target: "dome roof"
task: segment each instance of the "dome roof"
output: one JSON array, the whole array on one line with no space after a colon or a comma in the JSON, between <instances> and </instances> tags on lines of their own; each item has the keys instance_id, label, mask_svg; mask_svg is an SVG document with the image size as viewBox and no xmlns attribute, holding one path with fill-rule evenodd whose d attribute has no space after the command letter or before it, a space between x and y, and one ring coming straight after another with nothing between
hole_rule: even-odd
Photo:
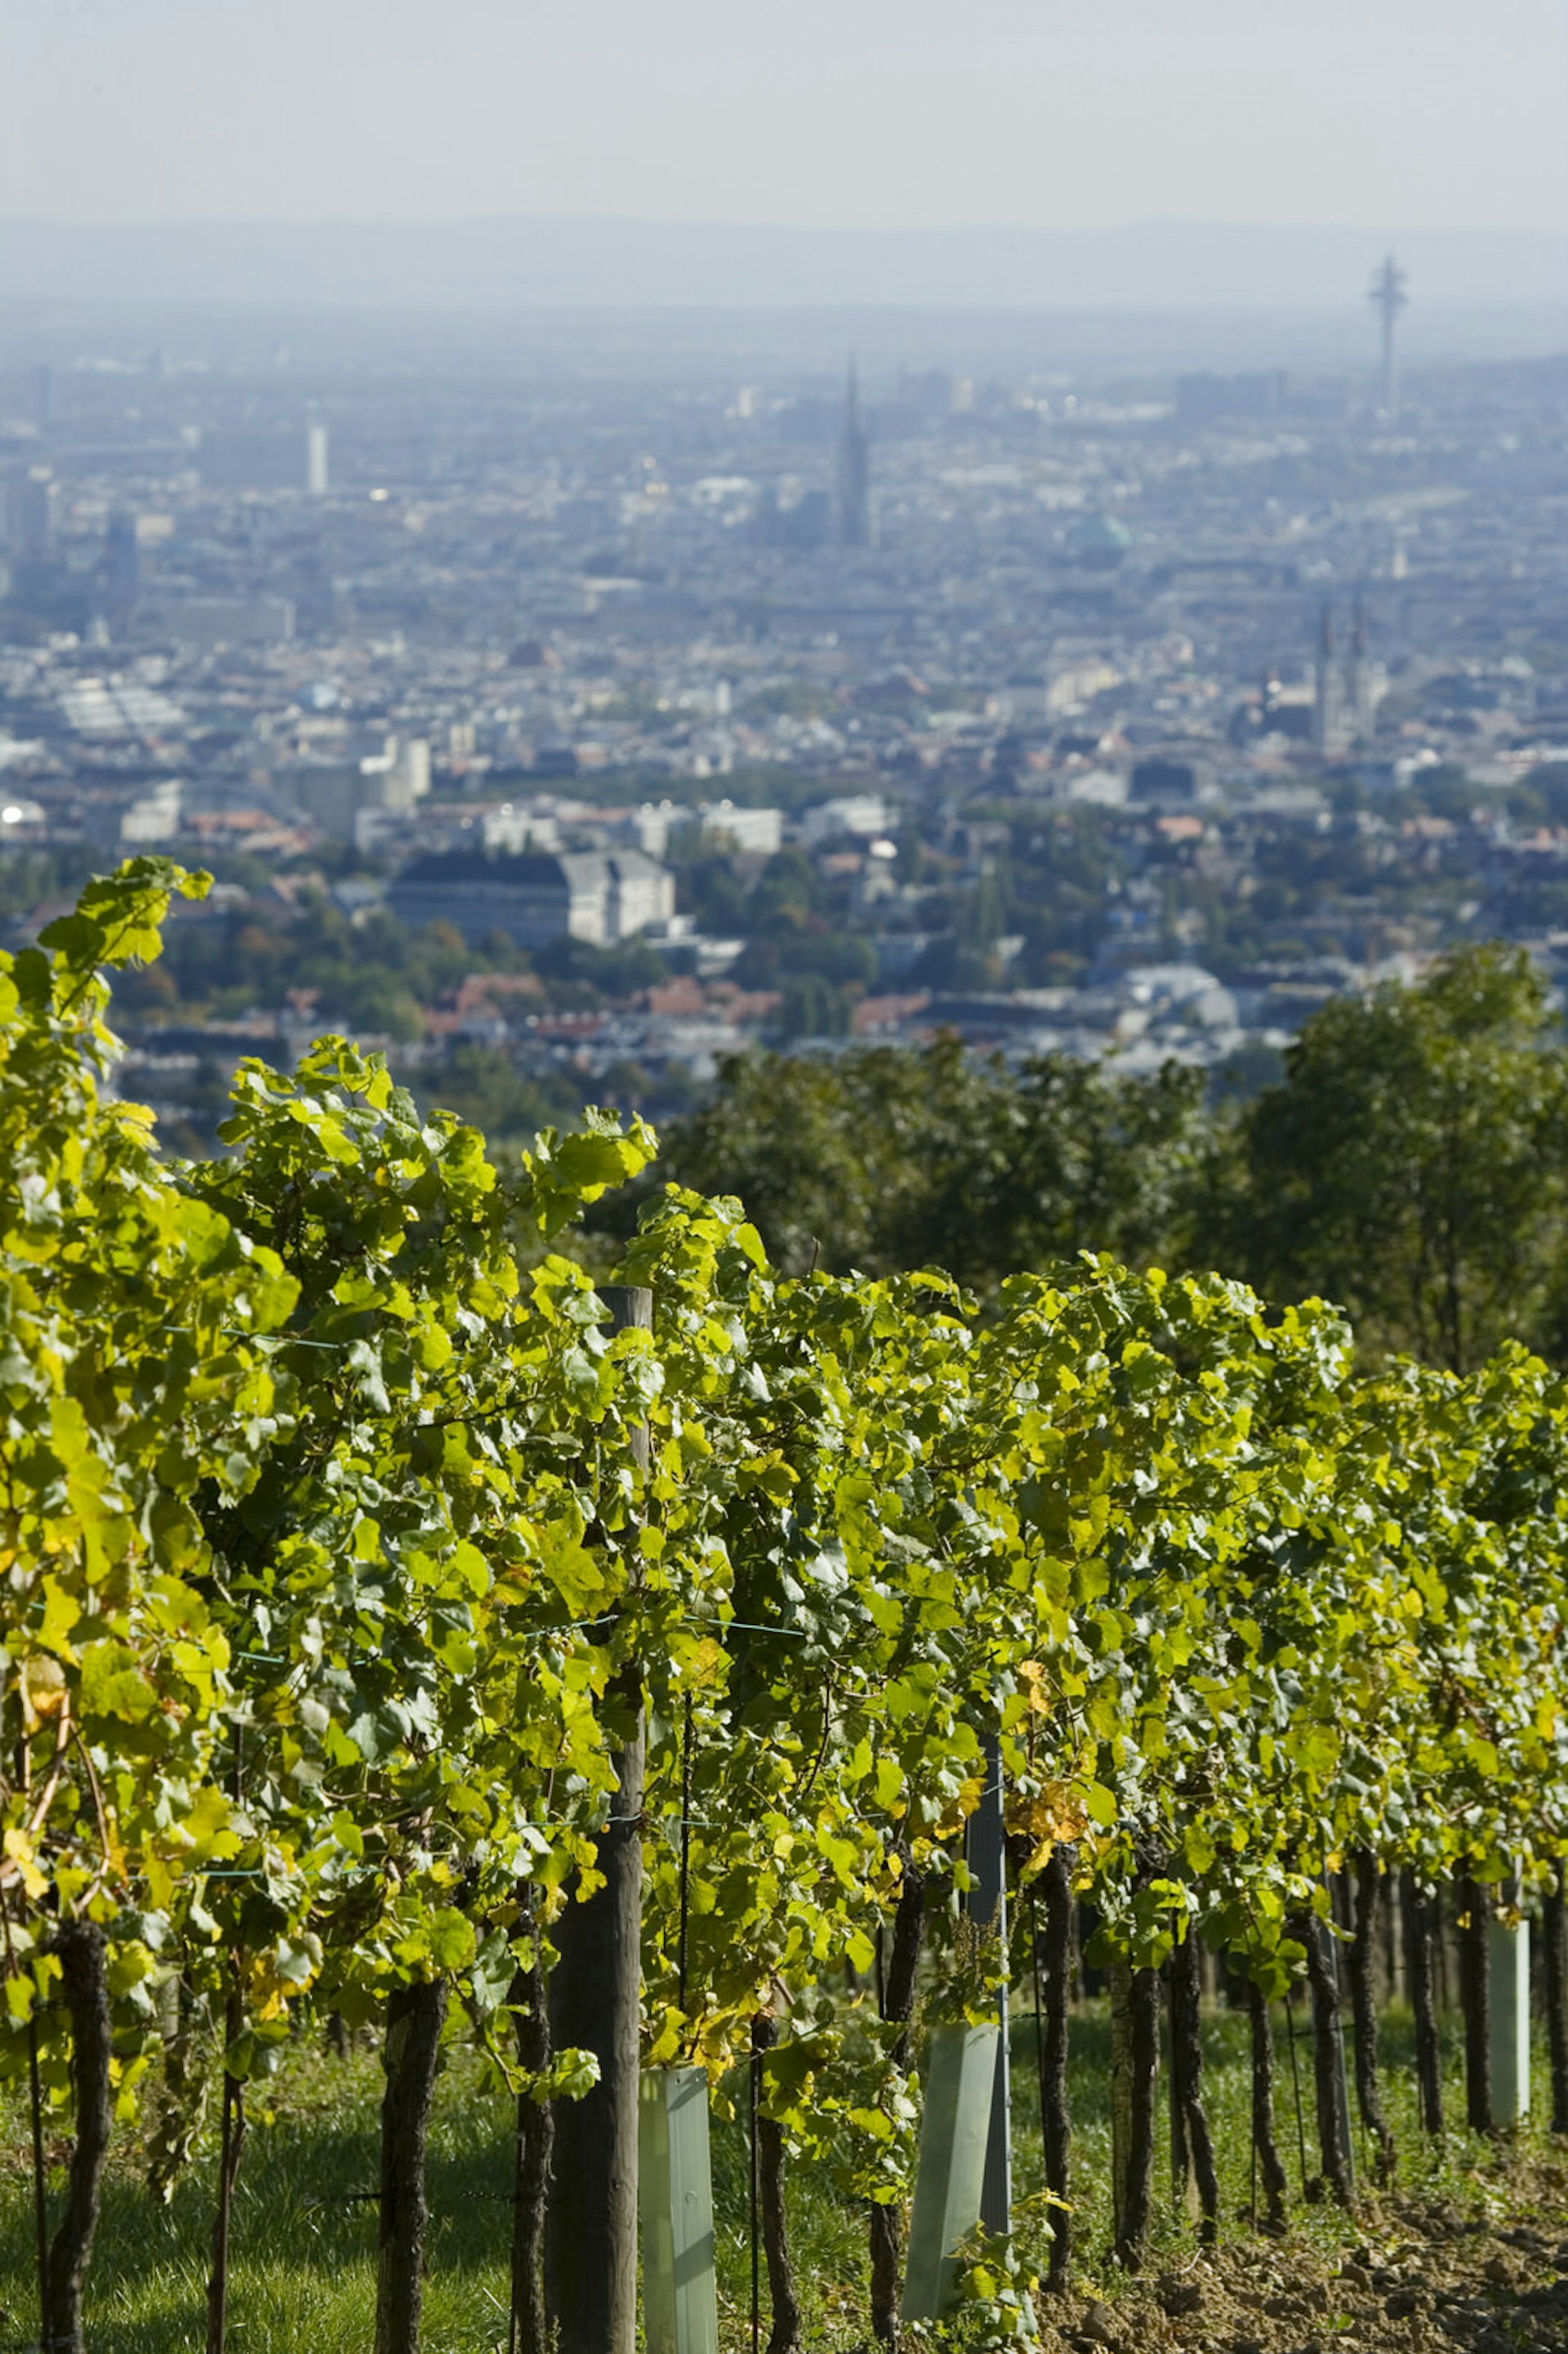
<instances>
[{"instance_id":1,"label":"dome roof","mask_svg":"<svg viewBox=\"0 0 1568 2354\"><path fill-rule=\"evenodd\" d=\"M1067 548L1071 560L1105 568L1118 564L1132 546L1131 535L1125 526L1114 518L1097 513L1086 517L1068 535Z\"/></svg>"}]
</instances>

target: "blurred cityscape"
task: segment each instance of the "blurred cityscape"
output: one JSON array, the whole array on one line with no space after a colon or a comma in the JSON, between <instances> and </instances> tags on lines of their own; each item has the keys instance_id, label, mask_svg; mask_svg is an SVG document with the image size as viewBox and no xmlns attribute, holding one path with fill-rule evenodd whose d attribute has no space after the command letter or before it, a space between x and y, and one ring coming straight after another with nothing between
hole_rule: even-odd
<instances>
[{"instance_id":1,"label":"blurred cityscape","mask_svg":"<svg viewBox=\"0 0 1568 2354\"><path fill-rule=\"evenodd\" d=\"M1376 279L1360 364L1240 366L1233 322L1216 366L1167 366L1154 336L964 368L875 352L825 352L823 329L598 320L529 356L526 338L305 328L301 346L196 323L147 351L122 314L0 313L0 937L23 946L106 864L150 849L211 869L214 891L175 913L166 960L118 986L115 1021L132 1048L124 1084L190 1139L210 1139L238 1057L287 1058L323 1029L382 1048L408 1083L507 1138L593 1099L667 1117L697 1098L724 1057L763 1039L815 1054L957 1031L978 1050L1203 1064L1229 1088L1256 1087L1314 1006L1478 937L1527 942L1553 971L1568 964L1568 358L1399 357L1403 279Z\"/></svg>"}]
</instances>

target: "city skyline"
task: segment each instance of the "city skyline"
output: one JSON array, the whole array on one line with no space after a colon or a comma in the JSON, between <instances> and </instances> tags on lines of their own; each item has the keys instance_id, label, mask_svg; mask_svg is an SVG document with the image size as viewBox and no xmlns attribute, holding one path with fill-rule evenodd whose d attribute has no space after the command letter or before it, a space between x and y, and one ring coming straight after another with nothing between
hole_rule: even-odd
<instances>
[{"instance_id":1,"label":"city skyline","mask_svg":"<svg viewBox=\"0 0 1568 2354\"><path fill-rule=\"evenodd\" d=\"M129 318L127 306L169 304L235 313L296 308L497 320L594 312L822 314L833 361L857 343L866 354L887 338L876 319L922 314L921 341L940 334L941 314L1143 316L1155 355L1159 320L1211 318L1211 343L1179 364L1208 364L1248 322L1257 358L1273 350L1273 365L1334 364L1363 343L1361 292L1390 252L1414 290L1414 345L1432 349L1503 352L1562 348L1568 322L1568 233L1547 231L1391 231L1152 220L1107 230L825 231L592 219L500 217L451 222L155 224L0 221L0 304L102 304ZM1300 342L1308 323L1319 341L1309 353Z\"/></svg>"}]
</instances>

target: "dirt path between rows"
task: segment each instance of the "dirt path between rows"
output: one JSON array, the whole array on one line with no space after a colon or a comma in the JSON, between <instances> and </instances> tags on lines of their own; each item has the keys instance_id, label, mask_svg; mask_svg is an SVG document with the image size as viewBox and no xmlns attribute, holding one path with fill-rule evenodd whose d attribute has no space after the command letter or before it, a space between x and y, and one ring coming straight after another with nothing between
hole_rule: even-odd
<instances>
[{"instance_id":1,"label":"dirt path between rows","mask_svg":"<svg viewBox=\"0 0 1568 2354\"><path fill-rule=\"evenodd\" d=\"M1048 2353L1184 2354L1568 2354L1568 2175L1556 2167L1520 2166L1477 2182L1478 2212L1450 2203L1386 2195L1357 2212L1361 2239L1342 2255L1321 2253L1298 2241L1250 2240L1192 2256L1107 2296L1043 2301L1041 2342Z\"/></svg>"}]
</instances>

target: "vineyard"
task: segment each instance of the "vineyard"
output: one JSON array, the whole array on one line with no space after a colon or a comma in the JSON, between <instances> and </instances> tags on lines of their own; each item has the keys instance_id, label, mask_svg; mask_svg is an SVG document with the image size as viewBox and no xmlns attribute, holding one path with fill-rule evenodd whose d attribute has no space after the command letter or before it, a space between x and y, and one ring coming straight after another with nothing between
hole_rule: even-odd
<instances>
[{"instance_id":1,"label":"vineyard","mask_svg":"<svg viewBox=\"0 0 1568 2354\"><path fill-rule=\"evenodd\" d=\"M92 2340L93 2231L117 2133L144 2136L156 2202L200 2150L217 2149L206 2344L260 2345L228 2299L248 2111L302 2039L376 2037L383 2089L374 2340L377 2354L415 2354L425 2281L428 2138L437 2071L461 2067L515 2105L509 2306L495 2337L518 2353L616 2354L713 2354L709 2115L739 2105L770 2354L802 2342L784 2193L791 2169L823 2169L862 2215L870 2254L862 2340L937 2323L987 2345L1026 2335L1084 2253L1069 2084L1069 1978L1082 1959L1109 1999L1110 2224L1122 2267L1143 2264L1152 2226L1161 2008L1169 2002L1171 2117L1200 2243L1218 2231L1222 2183L1205 2091L1200 1991L1222 1978L1246 2028L1253 2219L1286 2222L1274 2022L1287 1997L1302 2018L1313 2190L1347 2207L1397 2163L1376 2033L1386 1952L1406 1956L1421 2128L1445 2128L1436 1981L1444 1918L1459 1923L1467 2125L1512 2124L1528 2082L1528 1922L1542 1944L1553 2127L1568 2129L1563 1858L1568 1851L1568 1384L1519 1348L1461 1377L1407 1363L1361 1370L1332 1308L1273 1308L1220 1277L1170 1278L1098 1260L1009 1279L983 1315L943 1276L779 1278L736 1202L656 1193L609 1283L567 1247L583 1210L651 1164L653 1137L597 1115L502 1170L472 1129L421 1116L376 1062L329 1039L291 1076L243 1066L218 1161L161 1158L148 1115L114 1097L106 971L154 955L177 869L138 861L0 970L4 2029L0 2062L30 2123L40 2344L72 2354ZM1009 1987L1038 2014L1041 2184L1009 2186L998 2103ZM1033 2281L1008 2227L1026 2189L1051 2219L1044 2277Z\"/></svg>"}]
</instances>

